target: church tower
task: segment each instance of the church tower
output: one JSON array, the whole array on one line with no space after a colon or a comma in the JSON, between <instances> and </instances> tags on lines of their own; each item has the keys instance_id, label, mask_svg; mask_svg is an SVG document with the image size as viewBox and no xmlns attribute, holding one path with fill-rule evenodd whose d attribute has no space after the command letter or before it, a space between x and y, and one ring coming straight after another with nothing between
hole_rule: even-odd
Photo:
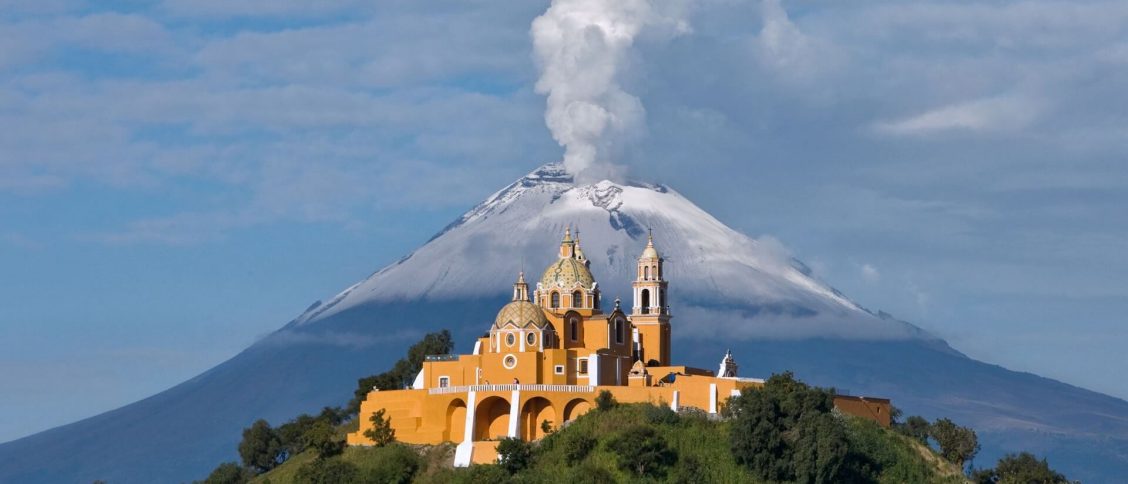
<instances>
[{"instance_id":1,"label":"church tower","mask_svg":"<svg viewBox=\"0 0 1128 484\"><path fill-rule=\"evenodd\" d=\"M649 234L647 246L638 260L636 279L633 283L634 300L631 321L638 330L641 347L639 358L648 366L668 366L670 362L670 341L671 337L669 308L666 299L667 283L664 279L663 260L654 245L652 234Z\"/></svg>"}]
</instances>

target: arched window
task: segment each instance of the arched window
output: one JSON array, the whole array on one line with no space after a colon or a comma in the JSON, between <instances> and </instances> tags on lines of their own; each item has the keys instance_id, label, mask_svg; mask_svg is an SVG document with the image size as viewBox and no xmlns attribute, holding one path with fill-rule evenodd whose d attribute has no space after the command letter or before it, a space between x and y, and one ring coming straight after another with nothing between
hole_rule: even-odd
<instances>
[{"instance_id":1,"label":"arched window","mask_svg":"<svg viewBox=\"0 0 1128 484\"><path fill-rule=\"evenodd\" d=\"M624 326L622 320L617 319L616 318L614 328L616 344L623 344L624 338Z\"/></svg>"},{"instance_id":2,"label":"arched window","mask_svg":"<svg viewBox=\"0 0 1128 484\"><path fill-rule=\"evenodd\" d=\"M644 268L644 280L650 280L650 267L648 266Z\"/></svg>"},{"instance_id":3,"label":"arched window","mask_svg":"<svg viewBox=\"0 0 1128 484\"><path fill-rule=\"evenodd\" d=\"M576 308L580 308L584 306L583 301L583 295L581 291L575 291L572 295L572 307Z\"/></svg>"},{"instance_id":4,"label":"arched window","mask_svg":"<svg viewBox=\"0 0 1128 484\"><path fill-rule=\"evenodd\" d=\"M551 302L550 307L554 309L556 309L560 307L560 296L558 292L553 292L551 295Z\"/></svg>"},{"instance_id":5,"label":"arched window","mask_svg":"<svg viewBox=\"0 0 1128 484\"><path fill-rule=\"evenodd\" d=\"M668 307L668 302L666 298L666 289L661 289L659 293L660 296L658 302L659 307L662 308L661 311L664 312L666 307Z\"/></svg>"},{"instance_id":6,"label":"arched window","mask_svg":"<svg viewBox=\"0 0 1128 484\"><path fill-rule=\"evenodd\" d=\"M641 308L642 314L649 314L650 302L650 293L649 289L643 289L641 292Z\"/></svg>"},{"instance_id":7,"label":"arched window","mask_svg":"<svg viewBox=\"0 0 1128 484\"><path fill-rule=\"evenodd\" d=\"M577 319L573 317L569 319L569 329L568 327L569 336L572 341L576 341L578 338L578 324Z\"/></svg>"}]
</instances>

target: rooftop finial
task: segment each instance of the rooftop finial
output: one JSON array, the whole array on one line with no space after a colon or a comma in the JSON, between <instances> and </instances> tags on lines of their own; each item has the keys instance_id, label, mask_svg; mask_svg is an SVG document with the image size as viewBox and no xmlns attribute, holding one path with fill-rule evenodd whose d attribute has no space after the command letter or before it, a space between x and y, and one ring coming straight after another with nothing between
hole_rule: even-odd
<instances>
[{"instance_id":1,"label":"rooftop finial","mask_svg":"<svg viewBox=\"0 0 1128 484\"><path fill-rule=\"evenodd\" d=\"M648 247L653 247L653 232L651 227L648 227Z\"/></svg>"}]
</instances>

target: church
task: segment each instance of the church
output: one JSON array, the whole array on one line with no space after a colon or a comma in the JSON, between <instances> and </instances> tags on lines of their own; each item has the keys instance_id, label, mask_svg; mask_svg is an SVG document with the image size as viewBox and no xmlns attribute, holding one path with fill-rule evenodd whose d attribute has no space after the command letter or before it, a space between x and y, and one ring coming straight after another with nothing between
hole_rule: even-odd
<instances>
[{"instance_id":1,"label":"church","mask_svg":"<svg viewBox=\"0 0 1128 484\"><path fill-rule=\"evenodd\" d=\"M556 259L543 273L532 292L522 272L513 285L512 300L499 311L488 332L475 342L472 355L429 355L411 387L403 390L370 392L360 407L361 430L347 435L350 446L372 443L362 434L369 415L383 408L399 441L422 444L457 443L455 466L496 461L497 440L506 436L535 441L593 408L597 394L608 390L621 403L646 402L669 406L675 410L691 407L715 415L727 397L738 395L743 388L761 386L764 380L738 377L736 364L730 352L725 354L717 371L674 365L671 359L671 312L667 300L668 282L664 279L663 260L650 237L638 260L631 305L625 309L618 298L607 308L579 241L566 230ZM872 419L889 426L889 400L842 396L834 400L840 411Z\"/></svg>"}]
</instances>

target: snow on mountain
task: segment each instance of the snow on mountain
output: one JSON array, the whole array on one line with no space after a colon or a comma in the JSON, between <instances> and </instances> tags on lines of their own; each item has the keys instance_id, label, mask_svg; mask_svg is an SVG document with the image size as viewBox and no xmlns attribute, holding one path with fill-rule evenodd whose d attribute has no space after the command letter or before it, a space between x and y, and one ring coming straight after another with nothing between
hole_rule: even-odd
<instances>
[{"instance_id":1,"label":"snow on mountain","mask_svg":"<svg viewBox=\"0 0 1128 484\"><path fill-rule=\"evenodd\" d=\"M723 329L743 337L800 337L814 335L854 338L903 338L923 335L919 329L901 323L876 317L814 277L773 238L754 239L734 231L669 187L642 183L617 184L607 180L579 186L560 164L547 164L492 195L410 255L353 286L299 319L306 324L361 304L420 298L442 300L490 296L506 289L522 266L533 281L555 256L555 248L566 226L575 227L606 299L629 296L635 263L650 228L666 261L674 312L707 336ZM739 301L746 311L744 324L734 325L729 314L721 321L711 309L716 301Z\"/></svg>"},{"instance_id":2,"label":"snow on mountain","mask_svg":"<svg viewBox=\"0 0 1128 484\"><path fill-rule=\"evenodd\" d=\"M947 417L976 429L984 446L977 463L989 463L1004 453L1028 450L1044 456L1071 477L1090 482L1121 482L1128 473L1128 402L1058 382L973 360L911 325L868 312L818 280L772 238L751 239L733 231L671 189L642 183L577 185L558 165L547 165L491 196L407 257L351 287L327 303L313 305L303 315L227 361L164 392L104 414L0 445L0 482L70 482L173 483L202 478L219 462L235 460L242 429L261 417L276 425L299 414L348 401L361 377L384 371L424 332L450 329L460 352L487 327L508 297L510 285L522 264L534 282L553 257L563 231L569 224L580 229L582 244L606 300L627 296L635 259L645 245L646 229L653 226L656 243L668 261L675 360L708 369L731 347L744 376L762 376L790 369L812 384L890 398L908 415Z\"/></svg>"}]
</instances>

